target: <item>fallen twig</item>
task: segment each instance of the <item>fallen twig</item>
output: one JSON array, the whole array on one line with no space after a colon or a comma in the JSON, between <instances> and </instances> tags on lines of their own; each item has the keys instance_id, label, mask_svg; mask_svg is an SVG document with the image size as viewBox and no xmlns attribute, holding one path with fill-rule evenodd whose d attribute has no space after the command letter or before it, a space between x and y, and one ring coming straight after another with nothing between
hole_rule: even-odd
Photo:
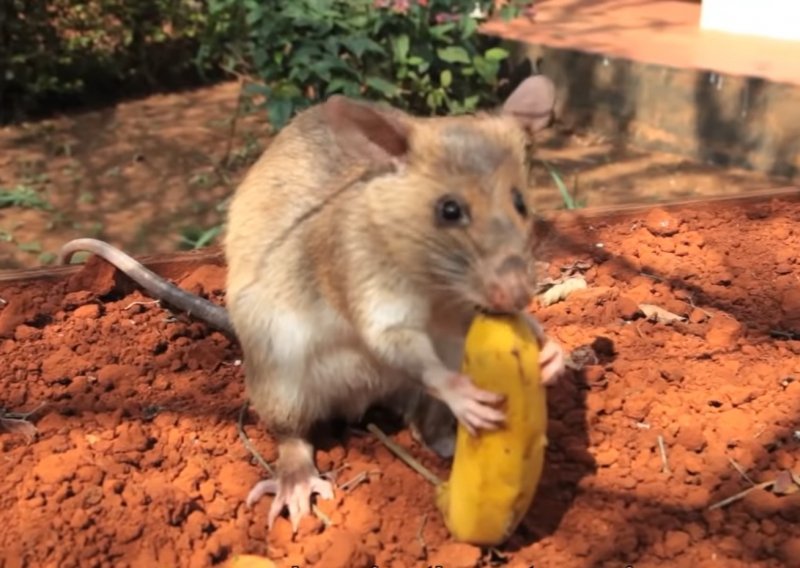
<instances>
[{"instance_id":1,"label":"fallen twig","mask_svg":"<svg viewBox=\"0 0 800 568\"><path fill-rule=\"evenodd\" d=\"M418 529L416 537L420 545L421 551L423 555L427 553L427 546L425 541L423 532L427 521L428 515L429 514L425 513L422 518L419 529Z\"/></svg>"},{"instance_id":2,"label":"fallen twig","mask_svg":"<svg viewBox=\"0 0 800 568\"><path fill-rule=\"evenodd\" d=\"M238 434L243 444L248 451L257 462L268 471L271 477L274 477L274 472L272 468L253 445L244 430L243 423L244 417L250 401L245 400L240 410L237 425Z\"/></svg>"},{"instance_id":3,"label":"fallen twig","mask_svg":"<svg viewBox=\"0 0 800 568\"><path fill-rule=\"evenodd\" d=\"M745 490L720 501L709 506L707 510L712 510L726 506L742 499L751 492L758 489L766 489L775 484L775 480L763 482L752 486Z\"/></svg>"},{"instance_id":4,"label":"fallen twig","mask_svg":"<svg viewBox=\"0 0 800 568\"><path fill-rule=\"evenodd\" d=\"M338 486L342 489L347 492L359 485L367 481L370 475L379 475L382 473L378 470L370 470L368 471L363 471L355 476L349 480Z\"/></svg>"},{"instance_id":5,"label":"fallen twig","mask_svg":"<svg viewBox=\"0 0 800 568\"><path fill-rule=\"evenodd\" d=\"M800 339L800 331L788 330L782 330L774 329L769 331L769 335L773 338L779 339L796 340Z\"/></svg>"},{"instance_id":6,"label":"fallen twig","mask_svg":"<svg viewBox=\"0 0 800 568\"><path fill-rule=\"evenodd\" d=\"M661 282L665 282L665 278L649 273L642 271L638 273L642 276Z\"/></svg>"},{"instance_id":7,"label":"fallen twig","mask_svg":"<svg viewBox=\"0 0 800 568\"><path fill-rule=\"evenodd\" d=\"M318 507L316 504L312 504L311 509L312 511L323 524L326 528L332 526L333 524L332 520L322 511Z\"/></svg>"},{"instance_id":8,"label":"fallen twig","mask_svg":"<svg viewBox=\"0 0 800 568\"><path fill-rule=\"evenodd\" d=\"M440 484L441 480L434 474L414 458L403 448L393 441L374 424L369 423L366 428L375 435L388 449L394 453L411 468L436 486Z\"/></svg>"},{"instance_id":9,"label":"fallen twig","mask_svg":"<svg viewBox=\"0 0 800 568\"><path fill-rule=\"evenodd\" d=\"M657 439L660 453L663 467L662 468L663 473L669 473L670 469L668 463L664 441L663 435L658 435Z\"/></svg>"},{"instance_id":10,"label":"fallen twig","mask_svg":"<svg viewBox=\"0 0 800 568\"><path fill-rule=\"evenodd\" d=\"M153 300L151 301L136 301L132 302L123 308L123 310L128 310L134 306L141 305L156 305L160 303L160 300Z\"/></svg>"},{"instance_id":11,"label":"fallen twig","mask_svg":"<svg viewBox=\"0 0 800 568\"><path fill-rule=\"evenodd\" d=\"M746 473L743 467L739 464L732 458L728 455L728 459L730 463L737 471L740 475L745 480L752 485L756 485L753 481Z\"/></svg>"}]
</instances>

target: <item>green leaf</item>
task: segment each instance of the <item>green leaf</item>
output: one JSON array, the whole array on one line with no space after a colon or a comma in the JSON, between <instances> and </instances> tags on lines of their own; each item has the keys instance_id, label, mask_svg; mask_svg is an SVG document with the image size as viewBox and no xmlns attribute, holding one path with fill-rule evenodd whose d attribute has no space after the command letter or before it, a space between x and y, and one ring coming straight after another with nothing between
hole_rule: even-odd
<instances>
[{"instance_id":1,"label":"green leaf","mask_svg":"<svg viewBox=\"0 0 800 568\"><path fill-rule=\"evenodd\" d=\"M566 207L571 210L576 208L574 201L562 179L558 172L545 160L540 160L545 167L547 169L559 191Z\"/></svg>"},{"instance_id":2,"label":"green leaf","mask_svg":"<svg viewBox=\"0 0 800 568\"><path fill-rule=\"evenodd\" d=\"M342 78L333 78L327 85L325 90L327 95L340 92L348 96L355 96L359 93L358 84L354 81Z\"/></svg>"},{"instance_id":3,"label":"green leaf","mask_svg":"<svg viewBox=\"0 0 800 568\"><path fill-rule=\"evenodd\" d=\"M369 52L380 54L385 54L384 48L369 38L359 36L341 37L340 39L341 43L358 58L362 57L364 53Z\"/></svg>"},{"instance_id":4,"label":"green leaf","mask_svg":"<svg viewBox=\"0 0 800 568\"><path fill-rule=\"evenodd\" d=\"M444 41L450 42L449 38L447 38L447 34L454 29L455 29L456 25L454 22L448 22L446 23L430 27L428 31L435 38L439 40Z\"/></svg>"},{"instance_id":5,"label":"green leaf","mask_svg":"<svg viewBox=\"0 0 800 568\"><path fill-rule=\"evenodd\" d=\"M406 62L410 44L409 36L404 34L394 38L393 43L394 60L397 62Z\"/></svg>"},{"instance_id":6,"label":"green leaf","mask_svg":"<svg viewBox=\"0 0 800 568\"><path fill-rule=\"evenodd\" d=\"M452 72L448 69L444 69L440 74L440 82L441 86L445 88L449 87L452 83Z\"/></svg>"},{"instance_id":7,"label":"green leaf","mask_svg":"<svg viewBox=\"0 0 800 568\"><path fill-rule=\"evenodd\" d=\"M466 111L472 111L476 109L480 98L477 94L464 99L464 107Z\"/></svg>"},{"instance_id":8,"label":"green leaf","mask_svg":"<svg viewBox=\"0 0 800 568\"><path fill-rule=\"evenodd\" d=\"M509 56L509 52L502 48L496 47L490 49L485 52L484 56L486 60L491 61L501 61Z\"/></svg>"},{"instance_id":9,"label":"green leaf","mask_svg":"<svg viewBox=\"0 0 800 568\"><path fill-rule=\"evenodd\" d=\"M213 241L219 234L222 230L222 225L219 225L206 230L202 233L194 244L195 249L203 248Z\"/></svg>"},{"instance_id":10,"label":"green leaf","mask_svg":"<svg viewBox=\"0 0 800 568\"><path fill-rule=\"evenodd\" d=\"M243 87L243 94L247 96L260 95L267 96L271 93L271 89L267 86L259 83L247 82Z\"/></svg>"},{"instance_id":11,"label":"green leaf","mask_svg":"<svg viewBox=\"0 0 800 568\"><path fill-rule=\"evenodd\" d=\"M499 69L499 63L495 61L490 61L480 56L476 56L473 61L476 71L486 83L492 84L495 82Z\"/></svg>"},{"instance_id":12,"label":"green leaf","mask_svg":"<svg viewBox=\"0 0 800 568\"><path fill-rule=\"evenodd\" d=\"M381 93L386 97L393 98L400 94L400 89L392 83L382 78L373 76L368 76L365 81L369 87Z\"/></svg>"},{"instance_id":13,"label":"green leaf","mask_svg":"<svg viewBox=\"0 0 800 568\"><path fill-rule=\"evenodd\" d=\"M461 40L466 40L470 39L475 33L478 29L479 24L476 19L472 18L464 18L462 22Z\"/></svg>"},{"instance_id":14,"label":"green leaf","mask_svg":"<svg viewBox=\"0 0 800 568\"><path fill-rule=\"evenodd\" d=\"M470 63L470 59L468 53L464 48L457 46L451 46L437 49L437 54L440 59L448 63L462 63L466 64Z\"/></svg>"},{"instance_id":15,"label":"green leaf","mask_svg":"<svg viewBox=\"0 0 800 568\"><path fill-rule=\"evenodd\" d=\"M267 110L269 123L275 131L282 129L288 122L294 109L293 101L290 99L278 98L276 99L271 99L267 101Z\"/></svg>"}]
</instances>

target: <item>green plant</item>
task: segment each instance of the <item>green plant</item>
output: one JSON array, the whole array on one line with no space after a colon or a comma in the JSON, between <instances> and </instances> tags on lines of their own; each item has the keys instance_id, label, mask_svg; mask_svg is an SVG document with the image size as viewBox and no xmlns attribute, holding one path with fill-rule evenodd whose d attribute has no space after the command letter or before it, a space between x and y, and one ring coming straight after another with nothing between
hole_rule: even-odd
<instances>
[{"instance_id":1,"label":"green plant","mask_svg":"<svg viewBox=\"0 0 800 568\"><path fill-rule=\"evenodd\" d=\"M18 185L11 189L0 188L0 208L16 206L14 207L35 208L46 210L51 209L51 205L35 190L29 186L25 185Z\"/></svg>"},{"instance_id":2,"label":"green plant","mask_svg":"<svg viewBox=\"0 0 800 568\"><path fill-rule=\"evenodd\" d=\"M204 229L196 227L189 227L182 230L180 237L181 242L184 248L195 249L203 248L213 242L223 229L223 225L217 225L210 228Z\"/></svg>"},{"instance_id":3,"label":"green plant","mask_svg":"<svg viewBox=\"0 0 800 568\"><path fill-rule=\"evenodd\" d=\"M27 0L3 0L0 5L0 119L6 120L45 110L51 103L74 104L104 101L124 93L143 92L190 83L197 78L198 73L218 69L222 49L206 51L203 68L197 68L196 54L203 44L222 46L227 39L221 37L210 43L207 33L208 17L207 0L53 0L32 2Z\"/></svg>"},{"instance_id":4,"label":"green plant","mask_svg":"<svg viewBox=\"0 0 800 568\"><path fill-rule=\"evenodd\" d=\"M545 160L540 160L547 170L554 182L561 196L565 206L569 211L586 205L582 202L577 202L572 194L571 194L558 171ZM574 193L577 193L577 178L576 181L576 189Z\"/></svg>"},{"instance_id":5,"label":"green plant","mask_svg":"<svg viewBox=\"0 0 800 568\"><path fill-rule=\"evenodd\" d=\"M497 103L502 65L509 54L498 39L479 34L476 9L490 16L496 13L493 0L284 0L269 1L209 0L209 11L214 37L232 36L240 39L231 44L227 68L244 79L244 93L257 102L254 107L266 109L271 124L277 131L298 111L334 93L383 101L413 112L432 115L468 112ZM527 2L509 2L499 11L503 17L514 16Z\"/></svg>"}]
</instances>

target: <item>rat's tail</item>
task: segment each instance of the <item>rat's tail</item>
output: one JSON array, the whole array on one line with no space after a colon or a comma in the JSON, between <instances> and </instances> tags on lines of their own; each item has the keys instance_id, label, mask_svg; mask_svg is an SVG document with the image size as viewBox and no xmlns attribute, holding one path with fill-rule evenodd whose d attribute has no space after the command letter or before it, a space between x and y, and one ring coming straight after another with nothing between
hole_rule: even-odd
<instances>
[{"instance_id":1,"label":"rat's tail","mask_svg":"<svg viewBox=\"0 0 800 568\"><path fill-rule=\"evenodd\" d=\"M235 335L234 331L227 312L224 308L196 295L191 294L151 271L132 257L107 243L100 240L89 238L79 238L68 242L60 250L58 262L62 264L68 263L73 254L80 251L89 252L103 258L140 285L155 298L170 304L204 321L219 330Z\"/></svg>"}]
</instances>

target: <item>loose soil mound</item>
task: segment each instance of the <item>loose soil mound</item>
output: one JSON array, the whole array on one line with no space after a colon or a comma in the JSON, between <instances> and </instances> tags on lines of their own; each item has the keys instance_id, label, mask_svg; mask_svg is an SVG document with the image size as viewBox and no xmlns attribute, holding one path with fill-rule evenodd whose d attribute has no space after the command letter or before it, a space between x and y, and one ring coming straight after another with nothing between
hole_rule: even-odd
<instances>
[{"instance_id":1,"label":"loose soil mound","mask_svg":"<svg viewBox=\"0 0 800 568\"><path fill-rule=\"evenodd\" d=\"M800 341L773 332L800 331L800 204L787 198L753 205L724 205L555 224L555 237L546 241L551 277L563 266L583 260L588 287L551 306L536 309L552 334L589 362L551 390L548 461L533 508L512 540L494 555L450 541L434 505L433 488L371 437L333 426L319 444L318 465L348 487L318 507L333 525L309 517L293 541L288 520L281 518L270 535L265 528L269 497L250 510L243 504L248 489L266 473L252 460L237 434L237 418L243 402L242 371L237 343L182 314L170 314L98 258L67 279L0 282L1 402L8 412L26 412L46 404L31 417L39 433L30 441L19 431L1 432L0 495L4 526L0 534L1 566L208 566L221 564L237 553L267 554L282 566L480 566L503 559L511 567L671 566L789 566L800 558L800 496L790 479L712 511L709 506L750 486L800 468L797 456L800 419ZM224 266L210 262L162 266L160 270L187 288L222 303ZM245 416L244 429L262 455L274 460L276 446L252 413ZM396 439L441 476L448 466L414 444L406 431L395 432L383 422ZM652 304L682 318L669 324L636 315L640 304Z\"/></svg>"}]
</instances>

